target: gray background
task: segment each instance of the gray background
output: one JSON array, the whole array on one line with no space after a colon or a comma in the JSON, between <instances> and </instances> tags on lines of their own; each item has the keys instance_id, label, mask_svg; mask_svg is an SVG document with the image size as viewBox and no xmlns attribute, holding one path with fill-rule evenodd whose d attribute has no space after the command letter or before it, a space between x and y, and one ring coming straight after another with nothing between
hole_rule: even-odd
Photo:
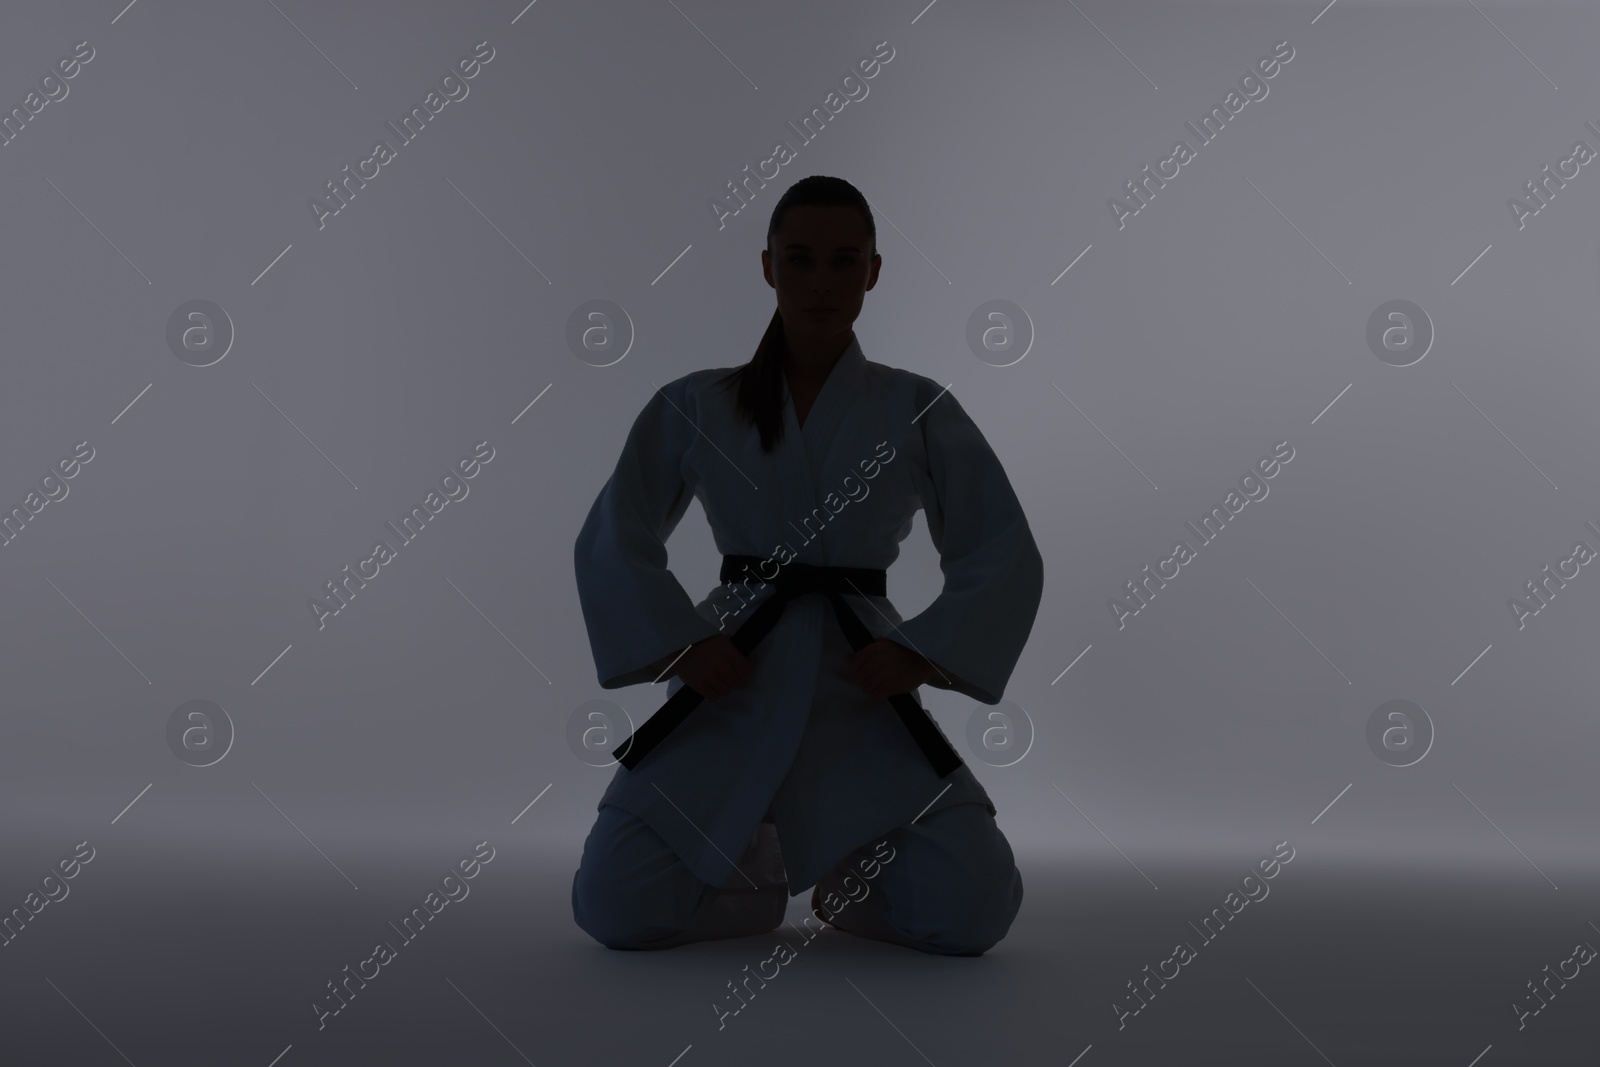
<instances>
[{"instance_id":1,"label":"gray background","mask_svg":"<svg viewBox=\"0 0 1600 1067\"><path fill-rule=\"evenodd\" d=\"M97 455L1 554L0 904L9 909L79 839L101 851L74 886L112 916L179 883L233 925L226 886L270 874L291 911L388 880L397 912L472 843L486 838L545 888L540 923L576 939L563 894L608 774L575 758L564 738L574 708L604 695L641 720L665 699L665 686L599 690L573 583L573 539L652 388L692 370L747 361L775 305L758 260L772 206L790 183L814 172L848 178L873 202L884 269L855 327L867 358L947 382L1006 464L1046 561L1045 600L1007 693L1037 731L1026 758L998 769L963 746L975 702L933 689L922 696L990 792L1021 862L1102 864L1133 893L1162 861L1218 862L1193 911L1280 839L1335 872L1357 864L1508 880L1508 907L1531 912L1571 898L1551 888L1596 858L1596 598L1588 568L1520 632L1506 602L1597 524L1595 164L1519 231L1505 201L1600 123L1599 11L1577 4L1002 4L536 3L206 3L9 5L0 24L0 106L9 109L82 38L97 55L1 154L5 364L0 400L0 505L13 506L81 439ZM485 438L497 455L427 530L320 631L305 603ZM1282 439L1296 458L1122 631L1105 604ZM1283 39L1294 60L1120 232L1105 204ZM306 204L483 39L495 59L320 232ZM226 358L200 369L177 359L164 340L172 310L197 297L223 306L238 333ZM168 750L167 717L192 698L225 707L238 734L226 759L195 769ZM1425 760L1396 769L1367 748L1367 717L1396 697L1424 707L1438 734ZM997 297L1023 307L1036 334L1027 358L1002 369L977 358L964 339L972 310ZM1438 333L1425 359L1397 369L1367 348L1367 316L1396 297L1419 303ZM567 344L568 316L596 297L625 308L635 334L626 359L596 368ZM814 142L801 145L788 128L884 39L896 54ZM907 618L936 596L941 573L920 515L888 585ZM720 231L707 201L782 138L799 155ZM715 583L718 559L697 505L671 540L672 568L697 600ZM1486 979L1494 1013L1555 953L1552 941ZM263 1003L307 997L332 967L312 960ZM350 961L381 909L354 908L334 955ZM1118 963L1083 992L1099 1004L1139 969ZM42 915L62 938L92 906L63 903ZM1562 914L1557 941L1586 930L1579 906Z\"/></svg>"}]
</instances>

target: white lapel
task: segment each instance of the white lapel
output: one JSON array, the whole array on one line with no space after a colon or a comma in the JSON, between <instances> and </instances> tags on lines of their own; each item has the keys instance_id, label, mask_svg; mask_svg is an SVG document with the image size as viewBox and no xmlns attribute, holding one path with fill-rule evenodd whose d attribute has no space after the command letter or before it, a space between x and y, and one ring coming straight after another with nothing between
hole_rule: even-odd
<instances>
[{"instance_id":1,"label":"white lapel","mask_svg":"<svg viewBox=\"0 0 1600 1067\"><path fill-rule=\"evenodd\" d=\"M825 380L800 431L807 445L807 454L814 466L827 452L840 419L849 409L859 394L860 380L865 371L865 359L857 339L853 337ZM785 384L785 396L789 414L794 415L793 403ZM799 426L797 415L792 424Z\"/></svg>"},{"instance_id":2,"label":"white lapel","mask_svg":"<svg viewBox=\"0 0 1600 1067\"><path fill-rule=\"evenodd\" d=\"M827 563L822 547L823 537L811 531L813 539L807 542L808 530L799 524L822 504L816 478L826 459L840 422L858 399L866 368L864 355L857 339L853 338L825 379L802 426L799 421L786 379L782 377L785 432L779 447L783 481L783 498L787 523L796 540L790 541L802 562L823 565Z\"/></svg>"}]
</instances>

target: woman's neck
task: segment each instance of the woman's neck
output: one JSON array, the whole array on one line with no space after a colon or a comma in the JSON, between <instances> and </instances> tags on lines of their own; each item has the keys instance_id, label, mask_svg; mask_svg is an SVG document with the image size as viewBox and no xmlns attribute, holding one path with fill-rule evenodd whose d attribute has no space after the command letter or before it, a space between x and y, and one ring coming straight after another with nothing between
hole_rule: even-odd
<instances>
[{"instance_id":1,"label":"woman's neck","mask_svg":"<svg viewBox=\"0 0 1600 1067\"><path fill-rule=\"evenodd\" d=\"M819 383L825 380L854 338L853 330L841 337L807 338L795 338L786 332L785 338L788 349L788 354L784 369L789 378L805 382Z\"/></svg>"}]
</instances>

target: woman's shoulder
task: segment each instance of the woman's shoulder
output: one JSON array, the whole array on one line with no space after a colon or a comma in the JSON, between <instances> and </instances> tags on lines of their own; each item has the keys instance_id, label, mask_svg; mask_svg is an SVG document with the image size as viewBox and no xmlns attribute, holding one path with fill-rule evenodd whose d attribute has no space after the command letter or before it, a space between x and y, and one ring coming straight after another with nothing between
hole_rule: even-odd
<instances>
[{"instance_id":1,"label":"woman's shoulder","mask_svg":"<svg viewBox=\"0 0 1600 1067\"><path fill-rule=\"evenodd\" d=\"M709 393L718 391L727 377L738 367L721 367L719 368L704 368L688 372L672 379L658 389L657 394L665 394L668 399L680 403L685 402L696 403Z\"/></svg>"},{"instance_id":2,"label":"woman's shoulder","mask_svg":"<svg viewBox=\"0 0 1600 1067\"><path fill-rule=\"evenodd\" d=\"M877 362L870 360L864 360L869 378L882 384L906 388L924 388L931 385L936 389L941 388L930 378L905 368Z\"/></svg>"},{"instance_id":3,"label":"woman's shoulder","mask_svg":"<svg viewBox=\"0 0 1600 1067\"><path fill-rule=\"evenodd\" d=\"M867 381L872 387L882 392L908 397L915 410L921 412L941 397L953 400L954 396L949 386L923 374L904 368L870 361L866 361Z\"/></svg>"}]
</instances>

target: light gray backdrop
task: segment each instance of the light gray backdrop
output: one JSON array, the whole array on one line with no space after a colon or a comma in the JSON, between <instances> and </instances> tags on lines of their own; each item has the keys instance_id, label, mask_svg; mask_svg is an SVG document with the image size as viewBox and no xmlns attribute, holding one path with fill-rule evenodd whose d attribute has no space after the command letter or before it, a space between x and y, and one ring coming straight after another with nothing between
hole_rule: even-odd
<instances>
[{"instance_id":1,"label":"light gray backdrop","mask_svg":"<svg viewBox=\"0 0 1600 1067\"><path fill-rule=\"evenodd\" d=\"M2 902L8 907L79 839L144 856L208 854L331 885L386 849L450 856L483 838L570 871L607 777L567 744L574 709L604 696L640 720L664 700L665 686L599 690L574 589L572 542L651 389L690 370L748 360L775 304L758 264L768 218L782 189L810 173L846 177L873 202L884 269L855 327L868 358L948 382L1006 464L1046 560L1045 599L1001 710L1032 745L1012 766L966 742L976 703L929 689L923 697L989 789L1018 852L1138 862L1161 853L1255 855L1282 838L1323 856L1474 866L1537 886L1595 855L1597 582L1587 566L1521 627L1508 604L1598 527L1596 166L1585 166L1520 225L1508 202L1600 125L1593 8L1450 4L1024 4L470 3L142 2L10 5L0 30L0 106L16 108L81 40L94 54L0 151L5 367L0 399L0 503L10 510L84 440L94 455L0 552ZM360 559L481 440L495 457L366 588L320 628L306 601ZM234 734L225 758L196 768L168 740L173 711L192 699L220 706ZM1369 719L1393 699L1422 708L1433 733L1421 762L1395 767L1368 743ZM1283 440L1295 454L1210 545L1186 531ZM888 581L908 618L938 593L938 563L921 519ZM494 54L410 144L388 130L483 40ZM1123 628L1106 603L1183 537L1197 555ZM717 558L697 505L671 541L672 568L697 599L715 582ZM1284 40L1294 54L1208 145L1188 130ZM395 156L321 227L307 202L383 138ZM1120 227L1107 202L1183 138L1195 156ZM1383 320L1434 338L1420 359L1369 345L1369 318L1391 300L1411 301L1428 321ZM226 313L200 326L232 344L215 363L168 341L171 321L198 299ZM782 139L796 155L721 226L711 204ZM990 301L1009 301L1015 349L975 352L968 333ZM572 321L595 300L609 301L613 351L572 344ZM808 143L786 125L850 91L857 95ZM843 81L876 48L894 54L867 79Z\"/></svg>"}]
</instances>

